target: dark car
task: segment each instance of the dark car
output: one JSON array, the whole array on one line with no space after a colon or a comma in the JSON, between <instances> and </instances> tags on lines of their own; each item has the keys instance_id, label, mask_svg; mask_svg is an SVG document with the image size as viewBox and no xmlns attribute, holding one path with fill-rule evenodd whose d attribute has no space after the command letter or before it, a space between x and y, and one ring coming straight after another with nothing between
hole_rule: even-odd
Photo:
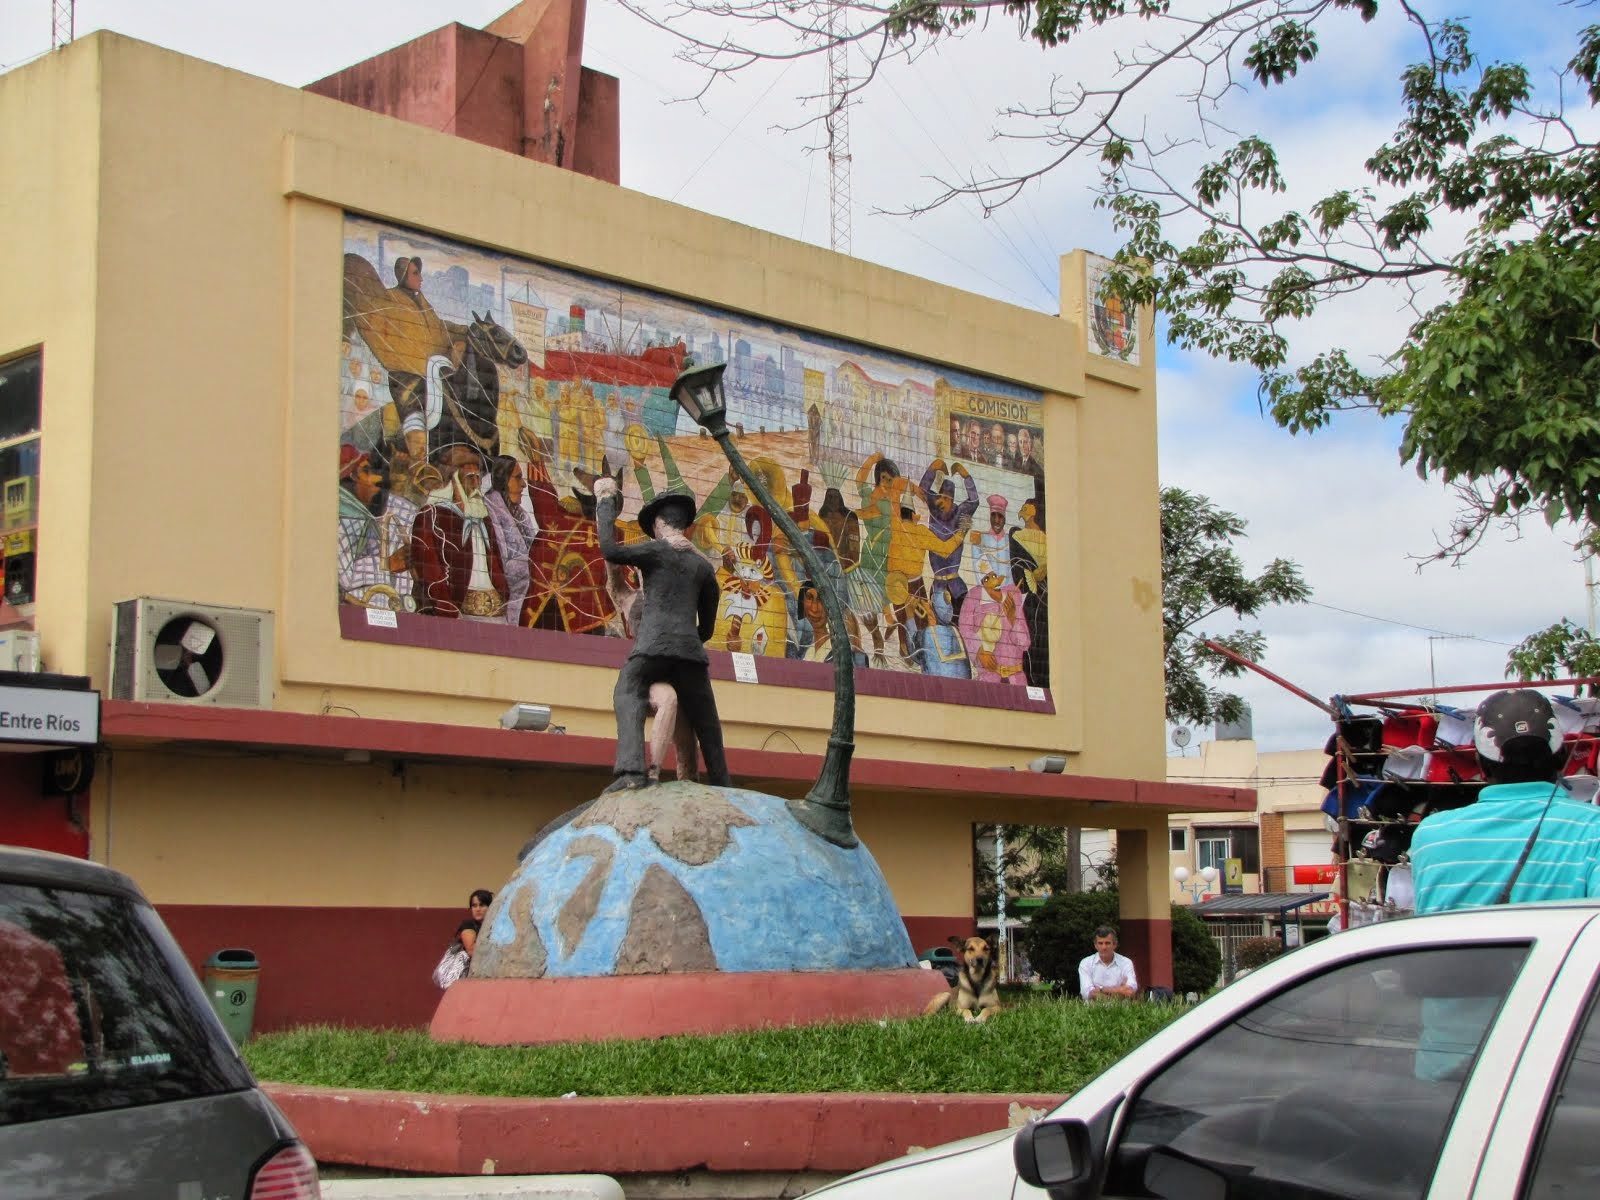
<instances>
[{"instance_id":1,"label":"dark car","mask_svg":"<svg viewBox=\"0 0 1600 1200\"><path fill-rule=\"evenodd\" d=\"M16 1200L104 1197L227 1197L231 1200L318 1200L316 1164L287 1121L257 1086L165 926L134 883L116 870L64 856L0 846L0 1197Z\"/></svg>"}]
</instances>

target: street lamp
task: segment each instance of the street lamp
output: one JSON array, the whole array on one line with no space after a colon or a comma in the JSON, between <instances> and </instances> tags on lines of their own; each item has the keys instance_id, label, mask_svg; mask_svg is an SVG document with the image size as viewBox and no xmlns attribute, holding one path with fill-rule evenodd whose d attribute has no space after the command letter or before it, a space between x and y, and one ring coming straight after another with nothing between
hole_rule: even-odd
<instances>
[{"instance_id":1,"label":"street lamp","mask_svg":"<svg viewBox=\"0 0 1600 1200\"><path fill-rule=\"evenodd\" d=\"M1200 880L1190 884L1191 873L1187 867L1179 866L1173 870L1173 876L1180 888L1190 897L1192 902L1199 903L1206 891L1215 883L1218 876L1216 867L1208 866L1199 870Z\"/></svg>"},{"instance_id":2,"label":"street lamp","mask_svg":"<svg viewBox=\"0 0 1600 1200\"><path fill-rule=\"evenodd\" d=\"M835 583L835 576L790 515L777 503L760 477L753 473L733 442L726 421L726 400L722 382L726 363L687 369L675 378L670 396L691 419L717 441L729 463L772 518L803 562L827 614L834 669L834 705L832 726L822 769L814 786L804 798L786 802L797 819L810 830L840 847L852 848L858 845L851 818L849 775L853 747L854 709L853 659L848 630Z\"/></svg>"}]
</instances>

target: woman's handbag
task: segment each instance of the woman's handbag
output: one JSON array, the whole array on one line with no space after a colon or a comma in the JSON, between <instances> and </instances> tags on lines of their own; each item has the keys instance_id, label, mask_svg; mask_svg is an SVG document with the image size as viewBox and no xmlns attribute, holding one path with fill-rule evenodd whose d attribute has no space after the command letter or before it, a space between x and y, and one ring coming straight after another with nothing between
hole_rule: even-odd
<instances>
[{"instance_id":1,"label":"woman's handbag","mask_svg":"<svg viewBox=\"0 0 1600 1200\"><path fill-rule=\"evenodd\" d=\"M455 982L465 975L470 961L470 956L457 940L446 951L432 972L432 977L435 984L442 989L447 989Z\"/></svg>"}]
</instances>

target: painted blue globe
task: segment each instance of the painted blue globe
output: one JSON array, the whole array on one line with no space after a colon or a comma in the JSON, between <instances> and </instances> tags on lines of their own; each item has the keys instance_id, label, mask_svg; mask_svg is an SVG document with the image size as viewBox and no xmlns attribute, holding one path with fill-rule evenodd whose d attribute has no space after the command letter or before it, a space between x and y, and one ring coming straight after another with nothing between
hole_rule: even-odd
<instances>
[{"instance_id":1,"label":"painted blue globe","mask_svg":"<svg viewBox=\"0 0 1600 1200\"><path fill-rule=\"evenodd\" d=\"M674 782L635 791L605 794L535 844L497 895L480 933L472 967L474 978L567 978L691 971L741 972L884 969L915 967L914 951L883 875L864 844L844 850L798 824L782 798L742 789Z\"/></svg>"}]
</instances>

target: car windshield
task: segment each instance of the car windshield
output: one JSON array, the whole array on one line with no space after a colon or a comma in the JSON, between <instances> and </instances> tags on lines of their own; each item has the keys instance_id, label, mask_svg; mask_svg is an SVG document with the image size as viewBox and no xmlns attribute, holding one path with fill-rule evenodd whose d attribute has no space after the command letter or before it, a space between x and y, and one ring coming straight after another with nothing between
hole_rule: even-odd
<instances>
[{"instance_id":1,"label":"car windshield","mask_svg":"<svg viewBox=\"0 0 1600 1200\"><path fill-rule=\"evenodd\" d=\"M211 1015L193 974L150 907L128 897L0 882L0 1125L155 1103L248 1088L252 1079Z\"/></svg>"}]
</instances>

